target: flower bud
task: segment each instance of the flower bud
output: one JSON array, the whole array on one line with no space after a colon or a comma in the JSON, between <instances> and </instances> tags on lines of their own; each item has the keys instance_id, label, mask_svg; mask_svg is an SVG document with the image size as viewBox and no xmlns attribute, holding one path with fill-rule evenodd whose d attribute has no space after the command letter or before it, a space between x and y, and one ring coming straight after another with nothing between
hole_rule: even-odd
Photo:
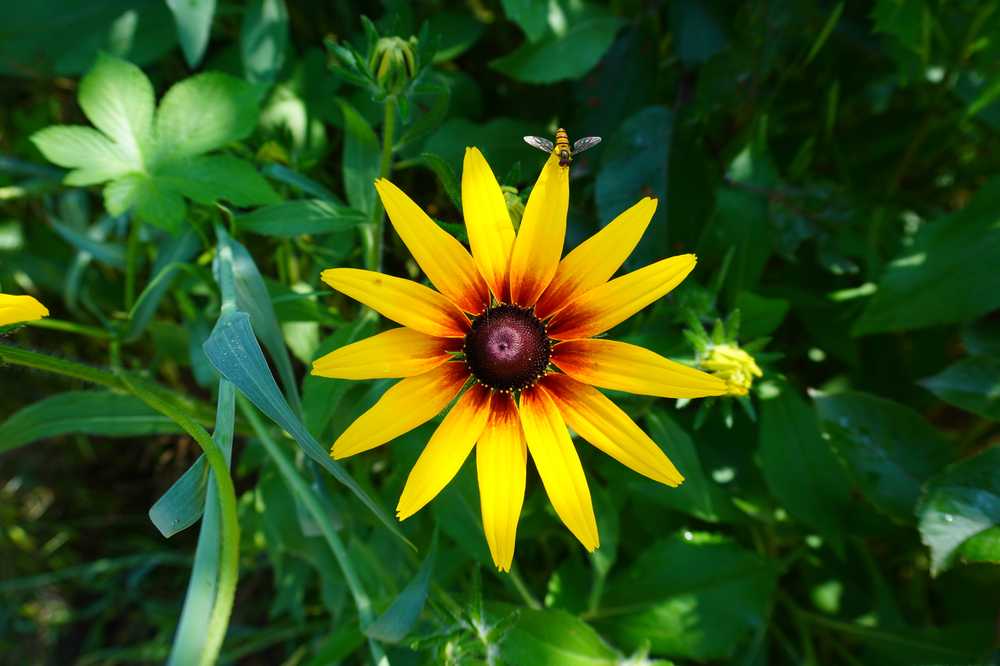
<instances>
[{"instance_id":1,"label":"flower bud","mask_svg":"<svg viewBox=\"0 0 1000 666\"><path fill-rule=\"evenodd\" d=\"M727 382L727 395L738 396L743 396L747 394L752 384L754 377L762 377L762 372L752 356L736 344L726 344L712 345L709 349L707 355L700 362L701 367Z\"/></svg>"},{"instance_id":2,"label":"flower bud","mask_svg":"<svg viewBox=\"0 0 1000 666\"><path fill-rule=\"evenodd\" d=\"M398 37L380 37L377 42L371 56L369 66L372 73L382 90L388 94L397 94L403 91L416 74L417 68L415 53L416 40L412 37L408 40Z\"/></svg>"}]
</instances>

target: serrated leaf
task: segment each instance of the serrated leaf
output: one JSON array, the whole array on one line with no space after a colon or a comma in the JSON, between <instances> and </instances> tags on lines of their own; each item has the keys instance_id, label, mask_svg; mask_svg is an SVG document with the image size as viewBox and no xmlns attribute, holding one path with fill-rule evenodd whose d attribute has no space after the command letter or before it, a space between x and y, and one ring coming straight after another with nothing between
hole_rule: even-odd
<instances>
[{"instance_id":1,"label":"serrated leaf","mask_svg":"<svg viewBox=\"0 0 1000 666\"><path fill-rule=\"evenodd\" d=\"M110 183L104 189L104 201L106 209L113 215L118 216L131 212L143 221L176 234L185 222L186 207L183 197L174 190L146 174L131 173Z\"/></svg>"},{"instance_id":2,"label":"serrated leaf","mask_svg":"<svg viewBox=\"0 0 1000 666\"><path fill-rule=\"evenodd\" d=\"M567 29L560 34L551 33L541 40L524 44L511 53L491 62L491 67L516 80L528 83L543 84L581 77L593 68L611 45L615 35L624 22L620 18L608 15L601 11L592 10L573 20Z\"/></svg>"},{"instance_id":3,"label":"serrated leaf","mask_svg":"<svg viewBox=\"0 0 1000 666\"><path fill-rule=\"evenodd\" d=\"M35 441L66 434L77 433L105 437L131 437L144 435L180 432L178 426L168 418L154 411L133 396L103 391L71 391L50 396L16 412L0 425L0 453L12 450Z\"/></svg>"},{"instance_id":4,"label":"serrated leaf","mask_svg":"<svg viewBox=\"0 0 1000 666\"><path fill-rule=\"evenodd\" d=\"M159 166L154 177L172 189L199 203L210 204L220 200L226 200L235 205L243 207L278 203L281 198L251 163L231 155L211 155L194 157L170 162Z\"/></svg>"},{"instance_id":5,"label":"serrated leaf","mask_svg":"<svg viewBox=\"0 0 1000 666\"><path fill-rule=\"evenodd\" d=\"M1000 359L992 356L972 356L960 360L934 376L923 379L920 383L940 399L965 410L993 420L1000 420Z\"/></svg>"},{"instance_id":6,"label":"serrated leaf","mask_svg":"<svg viewBox=\"0 0 1000 666\"><path fill-rule=\"evenodd\" d=\"M73 169L64 179L65 184L77 186L87 186L101 183L142 167L141 162L132 160L120 147L103 134L90 127L57 125L48 127L32 135L31 140L43 155L50 161L60 166Z\"/></svg>"},{"instance_id":7,"label":"serrated leaf","mask_svg":"<svg viewBox=\"0 0 1000 666\"><path fill-rule=\"evenodd\" d=\"M348 202L352 207L369 215L374 208L376 193L373 182L379 175L380 145L374 131L365 118L344 100L338 99L344 122L344 147L342 159L342 168L345 190Z\"/></svg>"},{"instance_id":8,"label":"serrated leaf","mask_svg":"<svg viewBox=\"0 0 1000 666\"><path fill-rule=\"evenodd\" d=\"M305 453L345 486L395 535L405 543L410 543L401 532L395 520L387 514L384 508L368 495L338 462L334 461L323 447L313 438L282 396L272 375L251 327L249 315L242 312L230 312L221 316L212 334L204 345L204 350L210 362L221 375L230 381L258 408L293 437Z\"/></svg>"},{"instance_id":9,"label":"serrated leaf","mask_svg":"<svg viewBox=\"0 0 1000 666\"><path fill-rule=\"evenodd\" d=\"M289 37L288 12L284 0L252 0L246 7L240 38L240 49L246 78L253 83L272 83L283 65Z\"/></svg>"},{"instance_id":10,"label":"serrated leaf","mask_svg":"<svg viewBox=\"0 0 1000 666\"><path fill-rule=\"evenodd\" d=\"M216 0L166 0L166 4L170 8L177 26L178 39L186 61L189 67L196 68L202 60L208 44L213 19L216 7Z\"/></svg>"},{"instance_id":11,"label":"serrated leaf","mask_svg":"<svg viewBox=\"0 0 1000 666\"><path fill-rule=\"evenodd\" d=\"M206 72L181 81L169 89L161 101L156 119L158 154L159 161L167 162L184 157L190 157L221 148L229 143L245 138L252 133L257 123L258 111L257 91L249 83L219 72Z\"/></svg>"},{"instance_id":12,"label":"serrated leaf","mask_svg":"<svg viewBox=\"0 0 1000 666\"><path fill-rule=\"evenodd\" d=\"M847 463L856 484L873 503L901 522L910 522L924 482L945 466L950 459L951 449L946 439L923 420L919 414L900 404L871 395L849 392L815 398L814 402L833 446Z\"/></svg>"},{"instance_id":13,"label":"serrated leaf","mask_svg":"<svg viewBox=\"0 0 1000 666\"><path fill-rule=\"evenodd\" d=\"M839 538L846 530L851 519L850 479L828 442L822 439L816 414L788 385L781 387L779 396L762 401L759 456L764 477L770 490L792 516L832 538Z\"/></svg>"},{"instance_id":14,"label":"serrated leaf","mask_svg":"<svg viewBox=\"0 0 1000 666\"><path fill-rule=\"evenodd\" d=\"M368 221L367 217L361 212L345 206L341 206L324 200L313 199L290 201L258 209L246 215L239 216L236 221L237 227L241 230L274 237L291 238L306 235L316 235L343 231L351 229Z\"/></svg>"},{"instance_id":15,"label":"serrated leaf","mask_svg":"<svg viewBox=\"0 0 1000 666\"><path fill-rule=\"evenodd\" d=\"M952 565L957 550L969 539L1000 525L1000 447L993 447L975 456L951 466L927 483L924 496L916 510L922 540L930 548L932 574L940 573ZM993 560L1000 560L1000 552L993 554Z\"/></svg>"},{"instance_id":16,"label":"serrated leaf","mask_svg":"<svg viewBox=\"0 0 1000 666\"><path fill-rule=\"evenodd\" d=\"M124 60L103 53L98 56L96 64L81 81L78 96L79 103L88 119L100 130L117 144L131 164L143 164L151 145L151 134L155 101L152 84L140 68Z\"/></svg>"}]
</instances>

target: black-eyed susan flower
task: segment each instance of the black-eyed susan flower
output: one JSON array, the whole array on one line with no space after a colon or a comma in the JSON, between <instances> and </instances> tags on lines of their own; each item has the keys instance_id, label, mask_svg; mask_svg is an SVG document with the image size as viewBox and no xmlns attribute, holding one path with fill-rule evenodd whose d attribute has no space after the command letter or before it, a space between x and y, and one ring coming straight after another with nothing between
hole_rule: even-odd
<instances>
[{"instance_id":1,"label":"black-eyed susan flower","mask_svg":"<svg viewBox=\"0 0 1000 666\"><path fill-rule=\"evenodd\" d=\"M589 551L599 547L599 537L586 477L567 428L632 469L665 485L676 486L684 479L660 448L597 387L660 397L689 398L724 394L726 382L632 344L595 338L669 292L695 268L695 255L674 256L611 280L636 245L655 212L656 201L646 197L560 260L565 234L569 190L567 169L550 156L530 195L516 236L502 190L482 154L472 147L466 151L462 177L462 200L471 253L430 219L406 194L384 178L374 184L394 227L436 290L409 280L365 270L342 268L324 270L322 278L328 285L402 325L330 353L314 362L313 374L342 379L402 378L335 440L331 455L339 459L375 448L429 420L456 399L409 474L396 511L400 521L413 515L443 490L475 447L484 531L495 563L502 570L510 570L525 487L527 454L532 457L548 497L561 520Z\"/></svg>"},{"instance_id":2,"label":"black-eyed susan flower","mask_svg":"<svg viewBox=\"0 0 1000 666\"><path fill-rule=\"evenodd\" d=\"M18 323L37 320L49 315L48 309L34 297L26 295L12 295L0 293L0 327Z\"/></svg>"}]
</instances>

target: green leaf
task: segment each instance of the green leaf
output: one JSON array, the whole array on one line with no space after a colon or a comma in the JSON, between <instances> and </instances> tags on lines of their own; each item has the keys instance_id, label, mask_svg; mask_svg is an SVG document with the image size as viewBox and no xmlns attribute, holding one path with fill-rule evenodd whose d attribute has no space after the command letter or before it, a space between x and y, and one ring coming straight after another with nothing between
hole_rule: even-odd
<instances>
[{"instance_id":1,"label":"green leaf","mask_svg":"<svg viewBox=\"0 0 1000 666\"><path fill-rule=\"evenodd\" d=\"M246 8L240 37L240 49L246 78L253 83L273 84L284 62L289 36L289 19L284 0L251 0Z\"/></svg>"},{"instance_id":2,"label":"green leaf","mask_svg":"<svg viewBox=\"0 0 1000 666\"><path fill-rule=\"evenodd\" d=\"M500 644L500 655L505 663L538 666L614 666L621 663L621 655L604 641L594 629L578 618L562 610L537 610L523 609L518 612L514 625L508 630Z\"/></svg>"},{"instance_id":3,"label":"green leaf","mask_svg":"<svg viewBox=\"0 0 1000 666\"><path fill-rule=\"evenodd\" d=\"M703 64L726 46L727 41L717 17L713 15L710 4L694 0L679 0L670 4L670 21L673 33L676 37L676 51L682 62L689 64Z\"/></svg>"},{"instance_id":4,"label":"green leaf","mask_svg":"<svg viewBox=\"0 0 1000 666\"><path fill-rule=\"evenodd\" d=\"M938 574L954 564L956 551L969 539L1000 525L1000 447L993 447L976 456L953 465L927 483L923 498L916 510L922 541L931 549L931 574ZM992 561L1000 560L1000 551L994 551L988 555ZM980 545L996 545L995 538L988 542ZM977 553L977 560L985 559L981 553Z\"/></svg>"},{"instance_id":5,"label":"green leaf","mask_svg":"<svg viewBox=\"0 0 1000 666\"><path fill-rule=\"evenodd\" d=\"M216 0L166 0L166 4L170 8L177 26L178 39L187 64L191 68L196 68L202 60L208 44L213 19L216 7Z\"/></svg>"},{"instance_id":6,"label":"green leaf","mask_svg":"<svg viewBox=\"0 0 1000 666\"><path fill-rule=\"evenodd\" d=\"M596 179L595 198L601 223L606 225L645 196L652 196L659 199L656 214L630 260L640 265L661 259L667 241L666 208L664 199L667 193L667 170L673 122L673 114L664 107L652 105L630 116L604 146L595 150L603 151L600 170Z\"/></svg>"},{"instance_id":7,"label":"green leaf","mask_svg":"<svg viewBox=\"0 0 1000 666\"><path fill-rule=\"evenodd\" d=\"M220 504L215 481L209 484L205 494L204 515L196 549L194 563L168 664L180 666L204 662L208 633L204 628L210 624L220 575L222 539ZM235 423L235 389L229 381L221 380L219 386L215 431L212 436L226 458L226 464L230 463ZM157 504L165 511L175 507L163 504L164 500L179 500L178 509L184 509L184 498L168 492ZM206 483L212 481L210 469L204 476ZM202 462L205 456L200 456L195 466Z\"/></svg>"},{"instance_id":8,"label":"green leaf","mask_svg":"<svg viewBox=\"0 0 1000 666\"><path fill-rule=\"evenodd\" d=\"M777 573L773 563L727 540L706 535L687 533L658 542L641 554L632 566L620 576L612 578L598 615L597 627L623 645L636 649L648 644L657 654L689 658L701 661L725 659L734 655L742 642L757 628L767 623L766 614L774 594Z\"/></svg>"},{"instance_id":9,"label":"green leaf","mask_svg":"<svg viewBox=\"0 0 1000 666\"><path fill-rule=\"evenodd\" d=\"M374 207L376 194L374 183L379 174L380 153L381 149L374 131L365 118L344 100L338 99L344 122L344 147L342 159L344 186L348 202L354 208L366 214L370 214Z\"/></svg>"},{"instance_id":10,"label":"green leaf","mask_svg":"<svg viewBox=\"0 0 1000 666\"><path fill-rule=\"evenodd\" d=\"M617 32L624 22L619 18L597 9L590 8L572 19L569 27L559 34L553 33L538 41L525 43L513 52L491 62L491 67L512 78L527 83L544 84L581 77L595 66L610 46Z\"/></svg>"},{"instance_id":11,"label":"green leaf","mask_svg":"<svg viewBox=\"0 0 1000 666\"><path fill-rule=\"evenodd\" d=\"M432 14L428 20L429 33L438 39L433 59L434 63L445 62L456 58L473 46L479 39L485 31L485 24L479 20L468 9L464 11L443 11Z\"/></svg>"},{"instance_id":12,"label":"green leaf","mask_svg":"<svg viewBox=\"0 0 1000 666\"><path fill-rule=\"evenodd\" d=\"M185 220L186 208L183 197L173 189L145 174L132 173L110 183L104 188L104 204L109 213L117 216L132 212L141 220L174 233L180 230Z\"/></svg>"},{"instance_id":13,"label":"green leaf","mask_svg":"<svg viewBox=\"0 0 1000 666\"><path fill-rule=\"evenodd\" d=\"M39 440L72 433L77 433L105 437L131 437L156 434L180 432L178 426L168 418L154 411L133 396L103 391L71 391L53 395L32 404L13 414L0 425L0 454Z\"/></svg>"},{"instance_id":14,"label":"green leaf","mask_svg":"<svg viewBox=\"0 0 1000 666\"><path fill-rule=\"evenodd\" d=\"M992 356L972 356L960 360L936 375L922 380L920 383L940 399L965 410L993 420L1000 420L1000 359Z\"/></svg>"},{"instance_id":15,"label":"green leaf","mask_svg":"<svg viewBox=\"0 0 1000 666\"><path fill-rule=\"evenodd\" d=\"M133 170L141 169L141 162L132 161L121 147L93 128L80 126L65 126L57 125L48 127L32 135L31 140L43 155L50 161L60 166L74 169L63 178L66 184L76 186L86 186L101 183L115 178Z\"/></svg>"},{"instance_id":16,"label":"green leaf","mask_svg":"<svg viewBox=\"0 0 1000 666\"><path fill-rule=\"evenodd\" d=\"M643 481L643 497L658 505L669 507L709 522L732 521L738 519L739 515L728 496L719 485L705 473L694 444L689 435L668 417L665 409L659 408L650 412L646 417L649 435L664 448L670 459L684 476L684 482L677 488L667 488L661 484Z\"/></svg>"},{"instance_id":17,"label":"green leaf","mask_svg":"<svg viewBox=\"0 0 1000 666\"><path fill-rule=\"evenodd\" d=\"M155 101L152 84L140 68L126 61L103 53L98 56L96 64L81 81L78 97L81 108L92 123L118 145L130 164L142 165L150 150L152 141L151 134Z\"/></svg>"},{"instance_id":18,"label":"green leaf","mask_svg":"<svg viewBox=\"0 0 1000 666\"><path fill-rule=\"evenodd\" d=\"M406 637L418 620L427 598L429 586L437 556L437 534L422 564L414 577L385 612L363 631L367 636L383 642L398 643Z\"/></svg>"},{"instance_id":19,"label":"green leaf","mask_svg":"<svg viewBox=\"0 0 1000 666\"><path fill-rule=\"evenodd\" d=\"M455 173L446 161L439 156L431 153L422 153L419 157L420 162L426 166L435 173L443 189L457 210L462 211L461 200L461 193L457 178Z\"/></svg>"},{"instance_id":20,"label":"green leaf","mask_svg":"<svg viewBox=\"0 0 1000 666\"><path fill-rule=\"evenodd\" d=\"M307 235L317 235L345 231L367 222L367 217L360 211L320 199L290 201L258 209L249 214L237 217L236 221L237 227L241 230L274 237L291 238Z\"/></svg>"},{"instance_id":21,"label":"green leaf","mask_svg":"<svg viewBox=\"0 0 1000 666\"><path fill-rule=\"evenodd\" d=\"M549 3L534 0L502 0L501 3L507 18L517 24L522 30L529 41L534 42L538 41L549 30Z\"/></svg>"},{"instance_id":22,"label":"green leaf","mask_svg":"<svg viewBox=\"0 0 1000 666\"><path fill-rule=\"evenodd\" d=\"M151 507L148 514L151 521L164 538L168 538L188 528L200 519L204 511L209 477L209 471L204 455L199 455L195 462L170 487Z\"/></svg>"},{"instance_id":23,"label":"green leaf","mask_svg":"<svg viewBox=\"0 0 1000 666\"><path fill-rule=\"evenodd\" d=\"M451 118L429 137L424 147L424 152L440 156L456 174L461 173L466 146L474 145L481 150L498 179L503 178L519 160L529 160L540 163L544 160L544 155L524 144L519 138L527 134L546 134L541 125L505 117L497 117L483 124L478 124L463 118ZM500 181L502 185L517 185L517 183Z\"/></svg>"},{"instance_id":24,"label":"green leaf","mask_svg":"<svg viewBox=\"0 0 1000 666\"><path fill-rule=\"evenodd\" d=\"M830 442L847 464L856 484L873 503L900 522L911 523L923 483L947 464L950 459L951 448L945 438L925 422L917 413L905 406L871 395L849 392L819 397L814 401Z\"/></svg>"},{"instance_id":25,"label":"green leaf","mask_svg":"<svg viewBox=\"0 0 1000 666\"><path fill-rule=\"evenodd\" d=\"M740 337L745 340L752 340L770 335L782 324L791 304L786 299L764 297L744 290L738 294L734 302L734 309L739 309L741 313Z\"/></svg>"},{"instance_id":26,"label":"green leaf","mask_svg":"<svg viewBox=\"0 0 1000 666\"><path fill-rule=\"evenodd\" d=\"M80 251L88 253L92 257L110 266L121 269L125 267L125 248L120 244L98 240L90 234L81 232L65 224L52 220L51 224L53 229L64 239Z\"/></svg>"},{"instance_id":27,"label":"green leaf","mask_svg":"<svg viewBox=\"0 0 1000 666\"><path fill-rule=\"evenodd\" d=\"M194 156L217 149L250 135L256 126L258 114L258 98L254 87L245 81L217 72L206 72L181 81L169 89L161 101L156 120L158 156L161 161L171 161L177 158Z\"/></svg>"},{"instance_id":28,"label":"green leaf","mask_svg":"<svg viewBox=\"0 0 1000 666\"><path fill-rule=\"evenodd\" d=\"M158 166L154 178L198 203L211 204L220 200L227 200L233 204L242 207L279 203L280 197L251 163L231 155L211 155L194 157L171 162Z\"/></svg>"},{"instance_id":29,"label":"green leaf","mask_svg":"<svg viewBox=\"0 0 1000 666\"><path fill-rule=\"evenodd\" d=\"M759 457L765 480L771 491L792 516L830 537L839 538L846 530L851 519L850 479L828 442L822 438L816 414L788 385L781 387L779 396L762 401Z\"/></svg>"},{"instance_id":30,"label":"green leaf","mask_svg":"<svg viewBox=\"0 0 1000 666\"><path fill-rule=\"evenodd\" d=\"M149 324L159 304L171 286L175 273L188 263L201 246L200 238L193 229L189 229L185 234L167 239L158 252L156 261L151 272L152 278L140 294L129 314L129 322L124 340L129 341L137 339Z\"/></svg>"},{"instance_id":31,"label":"green leaf","mask_svg":"<svg viewBox=\"0 0 1000 666\"><path fill-rule=\"evenodd\" d=\"M858 335L915 329L970 320L1000 307L1000 273L994 269L1000 262L1000 179L994 179L986 183L963 209L922 226L903 255L888 266L873 297L851 332Z\"/></svg>"},{"instance_id":32,"label":"green leaf","mask_svg":"<svg viewBox=\"0 0 1000 666\"><path fill-rule=\"evenodd\" d=\"M369 496L347 472L340 463L333 460L325 449L310 434L282 396L272 375L251 327L249 315L242 312L229 312L220 318L212 334L204 345L204 350L210 362L221 375L233 383L251 402L292 436L307 455L325 469L338 481L344 485L395 535L405 543L409 543L392 517L388 515L384 508Z\"/></svg>"}]
</instances>

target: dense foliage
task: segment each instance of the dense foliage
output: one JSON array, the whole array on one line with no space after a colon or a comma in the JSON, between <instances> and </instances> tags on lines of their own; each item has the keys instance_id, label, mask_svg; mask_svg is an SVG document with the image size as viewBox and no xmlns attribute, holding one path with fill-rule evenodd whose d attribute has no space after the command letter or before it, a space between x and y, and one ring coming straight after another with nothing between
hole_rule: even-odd
<instances>
[{"instance_id":1,"label":"dense foliage","mask_svg":"<svg viewBox=\"0 0 1000 666\"><path fill-rule=\"evenodd\" d=\"M52 316L4 330L0 347L0 653L5 663L117 663L391 664L993 664L1000 595L1000 320L1000 3L995 0L794 0L789 2L524 0L338 2L174 0L41 0L6 6L0 39L0 292L36 295ZM517 219L544 158L520 137L552 135L557 126L604 141L572 162L568 248L647 195L660 198L654 220L626 270L681 252L697 252L698 268L669 296L617 328L613 335L709 370L726 372L718 350L749 352L762 372L746 396L680 401L614 394L615 400L661 445L687 479L677 490L646 480L589 446L579 446L596 509L602 546L589 555L560 524L531 468L512 573L496 572L482 536L474 459L429 507L401 524L390 515L409 470L436 423L429 423L374 451L336 463L328 445L391 384L310 377L310 363L321 354L383 329L386 322L320 283L319 271L336 266L366 267L420 280L419 269L384 218L372 181L387 176L462 242L461 169L465 146L478 146L489 159Z\"/></svg>"}]
</instances>

